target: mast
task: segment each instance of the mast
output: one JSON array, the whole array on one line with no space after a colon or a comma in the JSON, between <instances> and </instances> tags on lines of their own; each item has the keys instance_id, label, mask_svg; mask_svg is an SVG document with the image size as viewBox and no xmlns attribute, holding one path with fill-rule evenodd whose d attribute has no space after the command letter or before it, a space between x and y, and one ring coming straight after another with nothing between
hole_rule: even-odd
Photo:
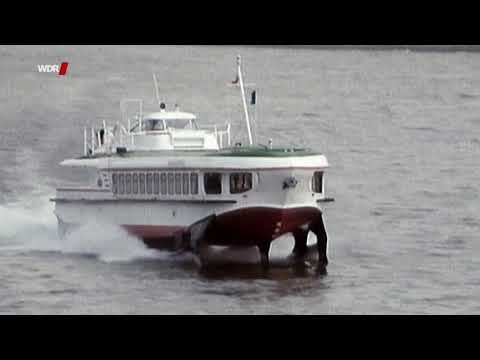
<instances>
[{"instance_id":1,"label":"mast","mask_svg":"<svg viewBox=\"0 0 480 360\"><path fill-rule=\"evenodd\" d=\"M247 127L248 134L249 140L250 145L253 145L252 133L251 131L250 122L247 105L244 88L242 73L241 68L241 57L239 54L237 57L238 77L241 91L242 99L244 110Z\"/></svg>"},{"instance_id":2,"label":"mast","mask_svg":"<svg viewBox=\"0 0 480 360\"><path fill-rule=\"evenodd\" d=\"M155 73L152 72L153 79L154 83L156 97L157 103L160 107L160 98L158 86L157 79Z\"/></svg>"}]
</instances>

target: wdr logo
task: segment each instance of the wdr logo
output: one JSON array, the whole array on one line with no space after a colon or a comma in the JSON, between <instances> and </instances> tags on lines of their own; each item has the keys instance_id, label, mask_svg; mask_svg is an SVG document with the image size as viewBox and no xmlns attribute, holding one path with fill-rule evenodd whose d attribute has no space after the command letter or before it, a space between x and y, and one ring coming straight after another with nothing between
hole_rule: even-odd
<instances>
[{"instance_id":1,"label":"wdr logo","mask_svg":"<svg viewBox=\"0 0 480 360\"><path fill-rule=\"evenodd\" d=\"M38 72L43 73L58 73L59 76L63 76L66 75L68 67L68 62L63 62L60 66L58 65L37 65L38 69Z\"/></svg>"}]
</instances>

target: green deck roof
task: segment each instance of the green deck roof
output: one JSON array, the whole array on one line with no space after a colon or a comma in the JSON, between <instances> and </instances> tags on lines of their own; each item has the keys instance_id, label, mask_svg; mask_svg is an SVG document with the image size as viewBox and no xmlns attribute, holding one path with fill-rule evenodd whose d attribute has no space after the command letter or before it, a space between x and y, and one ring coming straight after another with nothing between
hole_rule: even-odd
<instances>
[{"instance_id":1,"label":"green deck roof","mask_svg":"<svg viewBox=\"0 0 480 360\"><path fill-rule=\"evenodd\" d=\"M288 148L270 148L258 146L254 146L250 147L237 147L225 149L219 151L214 153L209 154L209 156L222 156L245 157L285 157L304 156L319 155L319 153L316 153L308 149Z\"/></svg>"},{"instance_id":2,"label":"green deck roof","mask_svg":"<svg viewBox=\"0 0 480 360\"><path fill-rule=\"evenodd\" d=\"M226 157L297 157L319 155L322 153L315 152L309 149L287 148L271 148L260 146L246 146L244 147L236 147L228 148L217 151L210 150L208 151L202 151L194 150L190 151L180 150L168 150L146 151L131 151L124 154L118 154L114 153L109 155L105 154L96 154L89 157L82 156L78 159L98 158L109 157L121 157L126 158L140 156L152 157L157 156L176 156L180 157L185 156L208 156L215 157L217 156Z\"/></svg>"}]
</instances>

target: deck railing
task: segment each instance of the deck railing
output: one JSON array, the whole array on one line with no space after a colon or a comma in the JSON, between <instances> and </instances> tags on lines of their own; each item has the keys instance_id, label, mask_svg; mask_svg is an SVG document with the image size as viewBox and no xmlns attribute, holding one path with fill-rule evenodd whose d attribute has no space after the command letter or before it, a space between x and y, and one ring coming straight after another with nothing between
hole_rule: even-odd
<instances>
[{"instance_id":1,"label":"deck railing","mask_svg":"<svg viewBox=\"0 0 480 360\"><path fill-rule=\"evenodd\" d=\"M127 129L121 122L117 122L113 127L108 125L104 120L101 127L84 127L84 157L93 156L98 153L109 153L118 147L130 147L134 148L135 144L135 136L144 134L146 132L140 131L132 131L131 125L132 123L131 119L127 119L128 127ZM198 130L203 130L215 135L216 140L220 149L231 146L231 124L226 124L225 126L220 128L216 125L199 127ZM139 128L141 125L142 118L138 118ZM173 131L166 131L172 135Z\"/></svg>"}]
</instances>

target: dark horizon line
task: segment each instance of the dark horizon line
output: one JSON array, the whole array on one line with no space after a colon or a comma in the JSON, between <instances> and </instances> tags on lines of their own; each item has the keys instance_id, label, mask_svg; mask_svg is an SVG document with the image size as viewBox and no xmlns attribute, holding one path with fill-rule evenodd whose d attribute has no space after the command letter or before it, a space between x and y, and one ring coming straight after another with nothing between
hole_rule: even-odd
<instances>
[{"instance_id":1,"label":"dark horizon line","mask_svg":"<svg viewBox=\"0 0 480 360\"><path fill-rule=\"evenodd\" d=\"M402 50L406 50L422 52L480 52L480 45L248 45L246 46L257 47L282 48L300 48L307 49L330 50L374 50L379 51Z\"/></svg>"}]
</instances>

